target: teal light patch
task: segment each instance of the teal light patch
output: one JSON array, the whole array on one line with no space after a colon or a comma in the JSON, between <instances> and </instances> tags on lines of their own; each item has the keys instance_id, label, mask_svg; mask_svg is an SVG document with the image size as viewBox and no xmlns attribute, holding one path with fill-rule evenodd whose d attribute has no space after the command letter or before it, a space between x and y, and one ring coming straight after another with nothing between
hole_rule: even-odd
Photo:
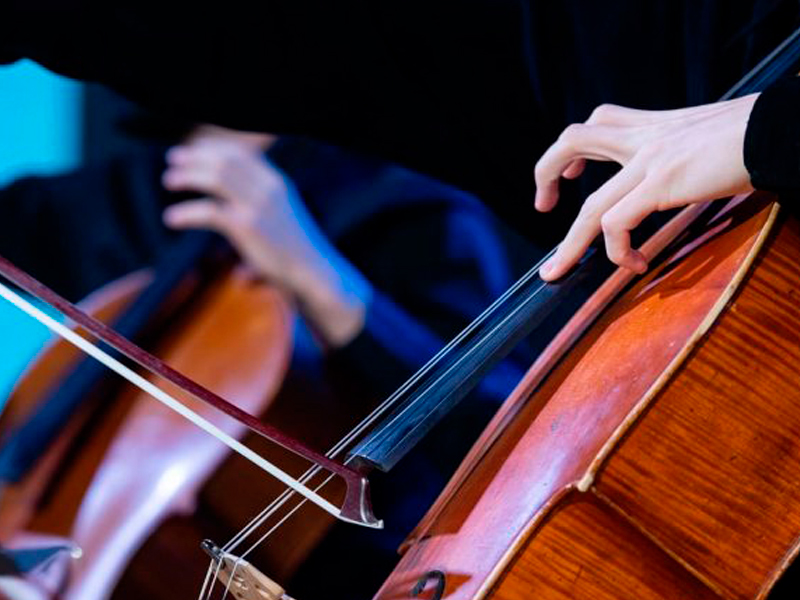
<instances>
[{"instance_id":1,"label":"teal light patch","mask_svg":"<svg viewBox=\"0 0 800 600\"><path fill-rule=\"evenodd\" d=\"M81 131L82 121L80 117L82 92L80 84L55 75L29 61L21 61L13 65L0 68L0 185L4 185L22 175L55 173L76 167L80 160Z\"/></svg>"}]
</instances>

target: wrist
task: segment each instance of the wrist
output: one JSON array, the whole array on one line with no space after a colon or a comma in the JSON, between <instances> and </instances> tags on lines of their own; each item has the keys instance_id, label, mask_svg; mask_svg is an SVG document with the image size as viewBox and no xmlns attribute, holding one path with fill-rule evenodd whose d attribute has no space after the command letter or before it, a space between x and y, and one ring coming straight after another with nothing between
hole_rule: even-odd
<instances>
[{"instance_id":1,"label":"wrist","mask_svg":"<svg viewBox=\"0 0 800 600\"><path fill-rule=\"evenodd\" d=\"M294 297L302 314L329 348L339 348L348 344L363 330L366 314L372 295L372 287L361 273L344 260L337 260L332 263L327 261L304 262L294 269L290 269L285 285Z\"/></svg>"}]
</instances>

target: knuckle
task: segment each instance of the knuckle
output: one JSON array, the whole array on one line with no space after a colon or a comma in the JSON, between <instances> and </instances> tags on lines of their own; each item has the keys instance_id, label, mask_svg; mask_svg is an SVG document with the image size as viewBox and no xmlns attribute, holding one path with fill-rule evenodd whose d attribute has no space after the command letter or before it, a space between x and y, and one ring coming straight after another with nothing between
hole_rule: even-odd
<instances>
[{"instance_id":1,"label":"knuckle","mask_svg":"<svg viewBox=\"0 0 800 600\"><path fill-rule=\"evenodd\" d=\"M606 247L606 253L609 259L615 264L620 265L624 262L626 255L625 251L615 246L607 244Z\"/></svg>"},{"instance_id":2,"label":"knuckle","mask_svg":"<svg viewBox=\"0 0 800 600\"><path fill-rule=\"evenodd\" d=\"M220 155L219 163L224 172L229 172L235 168L238 162L237 156L229 152L225 152Z\"/></svg>"},{"instance_id":3,"label":"knuckle","mask_svg":"<svg viewBox=\"0 0 800 600\"><path fill-rule=\"evenodd\" d=\"M602 229L605 233L613 233L619 230L620 226L619 220L615 216L612 212L607 212L603 214L600 220L600 224Z\"/></svg>"},{"instance_id":4,"label":"knuckle","mask_svg":"<svg viewBox=\"0 0 800 600\"><path fill-rule=\"evenodd\" d=\"M613 120L619 113L621 109L619 106L611 104L605 103L596 107L592 112L587 122L588 123L604 123Z\"/></svg>"},{"instance_id":5,"label":"knuckle","mask_svg":"<svg viewBox=\"0 0 800 600\"><path fill-rule=\"evenodd\" d=\"M230 179L233 172L234 166L228 157L222 157L214 163L214 174L216 181L220 184Z\"/></svg>"},{"instance_id":6,"label":"knuckle","mask_svg":"<svg viewBox=\"0 0 800 600\"><path fill-rule=\"evenodd\" d=\"M248 207L241 207L231 215L231 223L235 224L236 228L243 232L252 233L258 230L259 220L260 215L257 211L249 209Z\"/></svg>"},{"instance_id":7,"label":"knuckle","mask_svg":"<svg viewBox=\"0 0 800 600\"><path fill-rule=\"evenodd\" d=\"M559 138L560 142L568 147L574 147L579 144L581 139L582 139L587 126L583 124L574 123L566 127Z\"/></svg>"},{"instance_id":8,"label":"knuckle","mask_svg":"<svg viewBox=\"0 0 800 600\"><path fill-rule=\"evenodd\" d=\"M235 238L238 238L244 230L248 228L249 224L245 221L234 211L225 211L218 215L217 222L220 229Z\"/></svg>"}]
</instances>

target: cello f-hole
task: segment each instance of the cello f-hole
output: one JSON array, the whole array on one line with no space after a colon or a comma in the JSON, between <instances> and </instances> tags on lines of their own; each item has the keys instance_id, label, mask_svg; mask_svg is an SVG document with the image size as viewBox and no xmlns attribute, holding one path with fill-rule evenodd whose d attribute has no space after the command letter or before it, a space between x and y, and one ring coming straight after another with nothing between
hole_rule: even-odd
<instances>
[{"instance_id":1,"label":"cello f-hole","mask_svg":"<svg viewBox=\"0 0 800 600\"><path fill-rule=\"evenodd\" d=\"M435 591L432 600L441 600L444 594L446 583L446 577L445 573L439 570L433 570L428 572L423 576L419 580L410 593L414 597L419 596L424 590L431 579L436 579L437 581Z\"/></svg>"}]
</instances>

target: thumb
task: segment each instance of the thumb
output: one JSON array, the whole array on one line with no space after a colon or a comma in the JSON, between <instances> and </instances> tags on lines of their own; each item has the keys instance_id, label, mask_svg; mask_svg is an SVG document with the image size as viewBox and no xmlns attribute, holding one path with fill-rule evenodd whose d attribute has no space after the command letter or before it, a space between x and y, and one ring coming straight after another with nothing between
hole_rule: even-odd
<instances>
[{"instance_id":1,"label":"thumb","mask_svg":"<svg viewBox=\"0 0 800 600\"><path fill-rule=\"evenodd\" d=\"M167 208L163 214L164 223L169 227L175 229L207 229L220 232L224 229L226 221L223 207L215 200L208 198L188 201L173 205Z\"/></svg>"}]
</instances>

